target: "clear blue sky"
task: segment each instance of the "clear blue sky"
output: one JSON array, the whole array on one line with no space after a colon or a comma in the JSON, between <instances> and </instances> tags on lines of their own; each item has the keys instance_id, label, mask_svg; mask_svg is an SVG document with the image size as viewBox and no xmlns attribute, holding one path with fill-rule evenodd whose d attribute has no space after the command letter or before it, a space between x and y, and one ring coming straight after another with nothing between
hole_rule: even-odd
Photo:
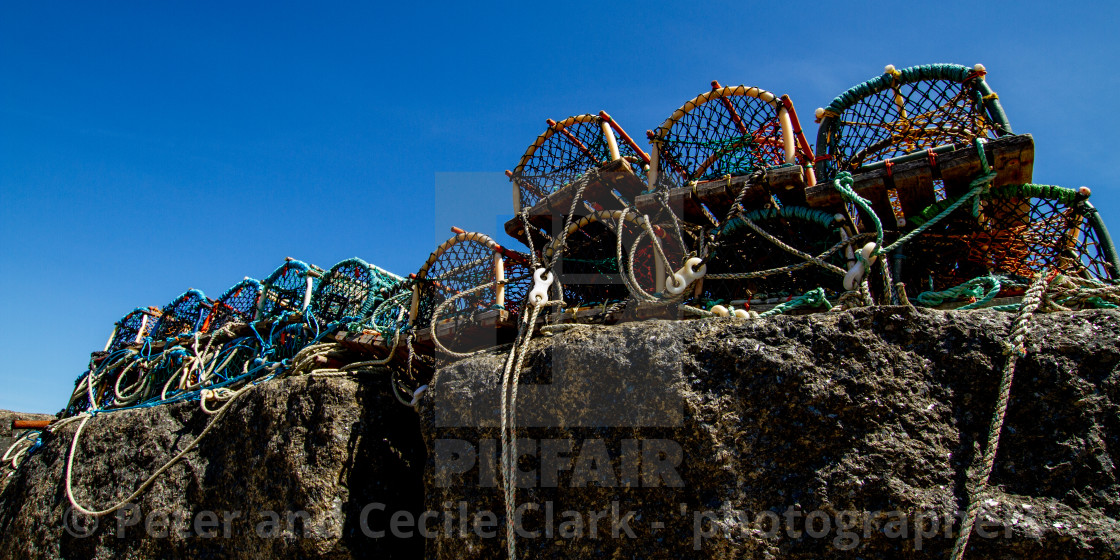
<instances>
[{"instance_id":1,"label":"clear blue sky","mask_svg":"<svg viewBox=\"0 0 1120 560\"><path fill-rule=\"evenodd\" d=\"M393 2L383 6L268 3L148 2L134 4L3 0L0 4L0 365L0 408L52 413L63 407L91 351L102 348L115 320L136 306L163 305L190 287L214 297L246 275L262 279L288 255L326 267L355 255L402 275L415 271L452 225L496 233L511 205L510 187L502 175L544 127L544 119L606 109L638 139L714 79L791 94L813 139L812 110L891 63L899 67L931 62L983 63L1016 131L1033 133L1037 147L1034 181L1073 187L1087 184L1113 231L1120 235L1120 194L1114 182L1116 156L1108 140L1118 129L1117 4L1057 2L796 3L756 2L517 3L484 7L474 3Z\"/></svg>"}]
</instances>

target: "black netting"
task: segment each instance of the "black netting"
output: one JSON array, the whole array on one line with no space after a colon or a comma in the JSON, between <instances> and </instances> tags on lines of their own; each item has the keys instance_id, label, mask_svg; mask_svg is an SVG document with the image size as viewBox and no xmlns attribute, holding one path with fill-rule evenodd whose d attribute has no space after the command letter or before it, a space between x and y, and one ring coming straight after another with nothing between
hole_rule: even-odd
<instances>
[{"instance_id":1,"label":"black netting","mask_svg":"<svg viewBox=\"0 0 1120 560\"><path fill-rule=\"evenodd\" d=\"M116 332L108 346L108 351L113 352L137 342L137 340L147 335L155 325L157 318L151 316L147 310L135 309L118 322Z\"/></svg>"},{"instance_id":2,"label":"black netting","mask_svg":"<svg viewBox=\"0 0 1120 560\"><path fill-rule=\"evenodd\" d=\"M562 286L565 302L570 306L593 306L625 301L629 295L617 258L617 239L615 230L608 224L595 220L583 225L567 236L564 250L553 270ZM639 227L629 221L624 229L623 244L623 258L626 259Z\"/></svg>"},{"instance_id":3,"label":"black netting","mask_svg":"<svg viewBox=\"0 0 1120 560\"><path fill-rule=\"evenodd\" d=\"M776 273L762 277L742 279L714 279L713 275L757 272L806 263L804 259L780 248L743 223L732 221L734 228L720 235L715 249L707 262L707 274L702 283L702 298L711 303L725 304L739 300L795 297L821 286L832 296L842 291L842 276L814 265L792 271ZM792 216L786 217L753 217L753 222L762 229L791 247L813 256L820 256L842 240L839 230L814 221ZM844 269L848 266L842 249L825 258L825 261Z\"/></svg>"},{"instance_id":4,"label":"black netting","mask_svg":"<svg viewBox=\"0 0 1120 560\"><path fill-rule=\"evenodd\" d=\"M253 322L261 290L261 286L259 282L253 279L245 279L234 286L214 302L204 328L204 332L214 332L226 325L235 323L246 324Z\"/></svg>"},{"instance_id":5,"label":"black netting","mask_svg":"<svg viewBox=\"0 0 1120 560\"><path fill-rule=\"evenodd\" d=\"M446 300L455 296L460 296L442 310L439 320L456 317L468 317L479 312L498 308L495 289L492 284L496 279L494 265L494 248L486 243L465 239L451 244L432 262L417 280L420 290L420 296L417 317L413 318L413 327L424 328L432 325L432 315L437 307ZM514 267L516 283L511 291L524 293L528 290L521 285L532 280L521 271ZM470 295L459 295L482 285L491 285ZM506 303L520 304L520 300L509 300L511 287L507 286Z\"/></svg>"},{"instance_id":6,"label":"black netting","mask_svg":"<svg viewBox=\"0 0 1120 560\"><path fill-rule=\"evenodd\" d=\"M149 336L157 341L181 335L194 333L200 329L210 309L209 303L205 296L199 290L189 290L163 308L162 313L154 328Z\"/></svg>"},{"instance_id":7,"label":"black netting","mask_svg":"<svg viewBox=\"0 0 1120 560\"><path fill-rule=\"evenodd\" d=\"M863 165L917 151L944 145L965 145L977 138L993 138L997 136L997 126L990 118L977 87L977 80L970 80L964 83L940 79L924 79L908 83L903 83L869 95L851 105L836 117L825 146L818 146L818 150L831 157L821 168L824 173L818 180L831 180L840 171L854 171Z\"/></svg>"},{"instance_id":8,"label":"black netting","mask_svg":"<svg viewBox=\"0 0 1120 560\"><path fill-rule=\"evenodd\" d=\"M309 267L305 264L298 261L291 261L286 263L270 275L263 283L259 320L275 319L285 312L295 312L302 311L305 299L308 295L308 291L314 287L314 278L310 287L308 283L309 273Z\"/></svg>"},{"instance_id":9,"label":"black netting","mask_svg":"<svg viewBox=\"0 0 1120 560\"><path fill-rule=\"evenodd\" d=\"M776 107L756 97L744 94L731 94L709 100L689 110L666 131L660 129L656 132L661 139L659 150L659 188L676 188L688 182L715 179L726 175L739 176L784 163L785 149Z\"/></svg>"},{"instance_id":10,"label":"black netting","mask_svg":"<svg viewBox=\"0 0 1120 560\"><path fill-rule=\"evenodd\" d=\"M523 158L513 172L512 178L519 187L521 206L527 208L532 206L541 199L569 184L589 169L598 167L611 161L609 146L603 132L600 117L585 115L566 120L550 127L551 134L527 157ZM621 156L635 163L630 167L644 180L645 175L642 169L642 161L635 149L620 139L615 139Z\"/></svg>"}]
</instances>

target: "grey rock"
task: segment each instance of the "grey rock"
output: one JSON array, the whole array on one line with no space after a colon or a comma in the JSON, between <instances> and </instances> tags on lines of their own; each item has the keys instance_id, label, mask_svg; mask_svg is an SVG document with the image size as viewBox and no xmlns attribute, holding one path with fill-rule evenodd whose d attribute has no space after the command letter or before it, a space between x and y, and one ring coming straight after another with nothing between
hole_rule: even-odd
<instances>
[{"instance_id":1,"label":"grey rock","mask_svg":"<svg viewBox=\"0 0 1120 560\"><path fill-rule=\"evenodd\" d=\"M946 558L953 540L945 535L944 516L962 508L970 470L985 442L1004 360L1002 344L1013 316L989 311L943 312L881 308L750 321L713 319L586 327L533 340L521 371L517 411L521 477L516 503L541 506L526 512L524 529L543 534L517 539L520 558ZM141 523L116 536L116 516L105 517L90 537L78 538L65 531L64 467L75 425L64 427L31 456L0 496L0 558L502 558L505 554L503 498L497 478L500 431L500 379L506 354L497 350L439 369L416 414L387 394L387 372L360 379L292 379L265 383L239 400L210 435L136 501L140 512L242 512L227 538L146 535ZM1038 315L1017 368L989 495L982 502L985 537L974 533L966 558L1113 558L1120 555L1120 488L1116 468L1120 446L1120 314L1112 310ZM201 432L209 420L193 402L97 416L82 435L74 474L75 492L85 505L105 506L122 498ZM388 530L392 511L407 524L423 517L429 536L373 538L362 533L362 509L380 502L385 508L366 517L368 530ZM255 534L261 511L307 511L309 519L270 539ZM573 536L577 511L583 536Z\"/></svg>"}]
</instances>

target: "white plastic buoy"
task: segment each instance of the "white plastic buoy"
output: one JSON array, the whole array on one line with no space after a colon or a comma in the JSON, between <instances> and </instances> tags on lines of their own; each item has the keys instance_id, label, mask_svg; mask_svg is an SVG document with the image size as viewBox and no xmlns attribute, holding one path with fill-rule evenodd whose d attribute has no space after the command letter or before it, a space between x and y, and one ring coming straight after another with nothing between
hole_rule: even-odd
<instances>
[{"instance_id":1,"label":"white plastic buoy","mask_svg":"<svg viewBox=\"0 0 1120 560\"><path fill-rule=\"evenodd\" d=\"M720 317L728 317L729 313L728 309L722 305L714 305L710 310L711 312Z\"/></svg>"},{"instance_id":2,"label":"white plastic buoy","mask_svg":"<svg viewBox=\"0 0 1120 560\"><path fill-rule=\"evenodd\" d=\"M534 273L534 286L529 295L529 300L532 305L541 305L548 302L548 290L553 282L554 278L552 274L548 272L543 268L537 268Z\"/></svg>"},{"instance_id":3,"label":"white plastic buoy","mask_svg":"<svg viewBox=\"0 0 1120 560\"><path fill-rule=\"evenodd\" d=\"M703 262L697 257L693 257L688 259L680 270L666 278L666 290L672 295L680 295L691 283L705 275L706 271L706 264L701 266L697 271L696 266Z\"/></svg>"},{"instance_id":4,"label":"white plastic buoy","mask_svg":"<svg viewBox=\"0 0 1120 560\"><path fill-rule=\"evenodd\" d=\"M823 118L825 112L825 108L817 108L815 111L815 116L818 120Z\"/></svg>"},{"instance_id":5,"label":"white plastic buoy","mask_svg":"<svg viewBox=\"0 0 1120 560\"><path fill-rule=\"evenodd\" d=\"M896 73L896 69L894 65L886 65L884 71L888 74L892 74Z\"/></svg>"}]
</instances>

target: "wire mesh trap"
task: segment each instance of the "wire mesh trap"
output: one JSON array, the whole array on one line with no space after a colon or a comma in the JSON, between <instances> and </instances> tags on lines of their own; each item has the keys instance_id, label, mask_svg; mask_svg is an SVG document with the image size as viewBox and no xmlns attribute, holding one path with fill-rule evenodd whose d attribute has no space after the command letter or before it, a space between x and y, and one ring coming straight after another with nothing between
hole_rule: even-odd
<instances>
[{"instance_id":1,"label":"wire mesh trap","mask_svg":"<svg viewBox=\"0 0 1120 560\"><path fill-rule=\"evenodd\" d=\"M841 171L853 172L873 162L945 145L967 145L977 138L993 138L1012 133L1011 128L997 97L984 79L986 72L981 64L971 68L953 64L929 64L898 70L889 65L884 74L855 86L837 97L826 107L817 111L818 128L816 176L822 180L831 180Z\"/></svg>"},{"instance_id":2,"label":"wire mesh trap","mask_svg":"<svg viewBox=\"0 0 1120 560\"><path fill-rule=\"evenodd\" d=\"M644 180L646 168L649 164L649 157L613 119L603 111L596 115L586 114L569 117L558 122L548 119L548 127L528 148L512 172L506 172L513 184L514 210L516 214L523 208L530 208L542 199L569 184L589 169L597 168L612 161L625 160L632 171Z\"/></svg>"},{"instance_id":3,"label":"wire mesh trap","mask_svg":"<svg viewBox=\"0 0 1120 560\"><path fill-rule=\"evenodd\" d=\"M161 311L157 308L136 308L118 321L105 348L105 352L111 353L125 347L142 342L158 321Z\"/></svg>"},{"instance_id":4,"label":"wire mesh trap","mask_svg":"<svg viewBox=\"0 0 1120 560\"><path fill-rule=\"evenodd\" d=\"M1076 190L1044 185L1010 185L991 189L982 199L977 216L973 216L971 205L965 204L907 244L902 274L909 292L936 291L943 290L980 276L998 274L1027 278L1044 269L1088 280L1115 282L1120 279L1116 249L1096 210L1088 201L1088 189ZM929 219L943 212L953 200L945 200L937 203L924 211L922 217Z\"/></svg>"},{"instance_id":5,"label":"wire mesh trap","mask_svg":"<svg viewBox=\"0 0 1120 560\"><path fill-rule=\"evenodd\" d=\"M774 166L797 161L799 151L809 150L807 143L797 141L791 118L792 103L784 103L772 93L755 87L737 86L720 87L713 81L713 89L685 103L656 129L648 133L653 150L649 179L650 190L677 188L694 181L703 181L728 176L741 176ZM811 162L811 152L807 156Z\"/></svg>"},{"instance_id":6,"label":"wire mesh trap","mask_svg":"<svg viewBox=\"0 0 1120 560\"><path fill-rule=\"evenodd\" d=\"M729 220L718 229L707 259L707 273L698 290L700 303L741 305L752 300L795 297L818 287L824 287L830 296L842 291L842 279L848 264L845 240L849 237L843 217L815 209L791 206L779 209L769 208L747 211Z\"/></svg>"},{"instance_id":7,"label":"wire mesh trap","mask_svg":"<svg viewBox=\"0 0 1120 560\"><path fill-rule=\"evenodd\" d=\"M289 259L262 282L262 289L256 320L273 320L288 312L302 312L307 309L318 278L321 275L306 263L293 259Z\"/></svg>"},{"instance_id":8,"label":"wire mesh trap","mask_svg":"<svg viewBox=\"0 0 1120 560\"><path fill-rule=\"evenodd\" d=\"M150 337L155 340L162 340L195 333L199 331L211 309L211 303L201 291L195 289L191 289L185 292L163 308L162 313L151 333Z\"/></svg>"},{"instance_id":9,"label":"wire mesh trap","mask_svg":"<svg viewBox=\"0 0 1120 560\"><path fill-rule=\"evenodd\" d=\"M320 278L311 298L310 313L322 323L330 324L348 321L357 321L365 318L372 313L376 306L385 300L403 279L370 264L359 258L351 258L338 263Z\"/></svg>"},{"instance_id":10,"label":"wire mesh trap","mask_svg":"<svg viewBox=\"0 0 1120 560\"><path fill-rule=\"evenodd\" d=\"M562 236L558 237L543 250L544 261L551 264L558 284L562 286L564 301L569 307L588 307L620 303L640 293L651 295L663 291L668 269L682 260L683 252L679 242L666 233L669 228L650 222L648 218L637 213L617 211L597 211L574 219ZM660 252L654 244L655 237Z\"/></svg>"},{"instance_id":11,"label":"wire mesh trap","mask_svg":"<svg viewBox=\"0 0 1120 560\"><path fill-rule=\"evenodd\" d=\"M226 291L214 302L201 330L205 333L215 332L227 325L234 324L248 324L253 322L262 289L261 282L251 278L245 278Z\"/></svg>"},{"instance_id":12,"label":"wire mesh trap","mask_svg":"<svg viewBox=\"0 0 1120 560\"><path fill-rule=\"evenodd\" d=\"M409 314L412 328L425 328L448 319L471 322L478 313L496 309L517 313L532 284L532 279L528 256L503 248L486 235L474 232L465 232L461 231L439 246L415 275Z\"/></svg>"}]
</instances>

